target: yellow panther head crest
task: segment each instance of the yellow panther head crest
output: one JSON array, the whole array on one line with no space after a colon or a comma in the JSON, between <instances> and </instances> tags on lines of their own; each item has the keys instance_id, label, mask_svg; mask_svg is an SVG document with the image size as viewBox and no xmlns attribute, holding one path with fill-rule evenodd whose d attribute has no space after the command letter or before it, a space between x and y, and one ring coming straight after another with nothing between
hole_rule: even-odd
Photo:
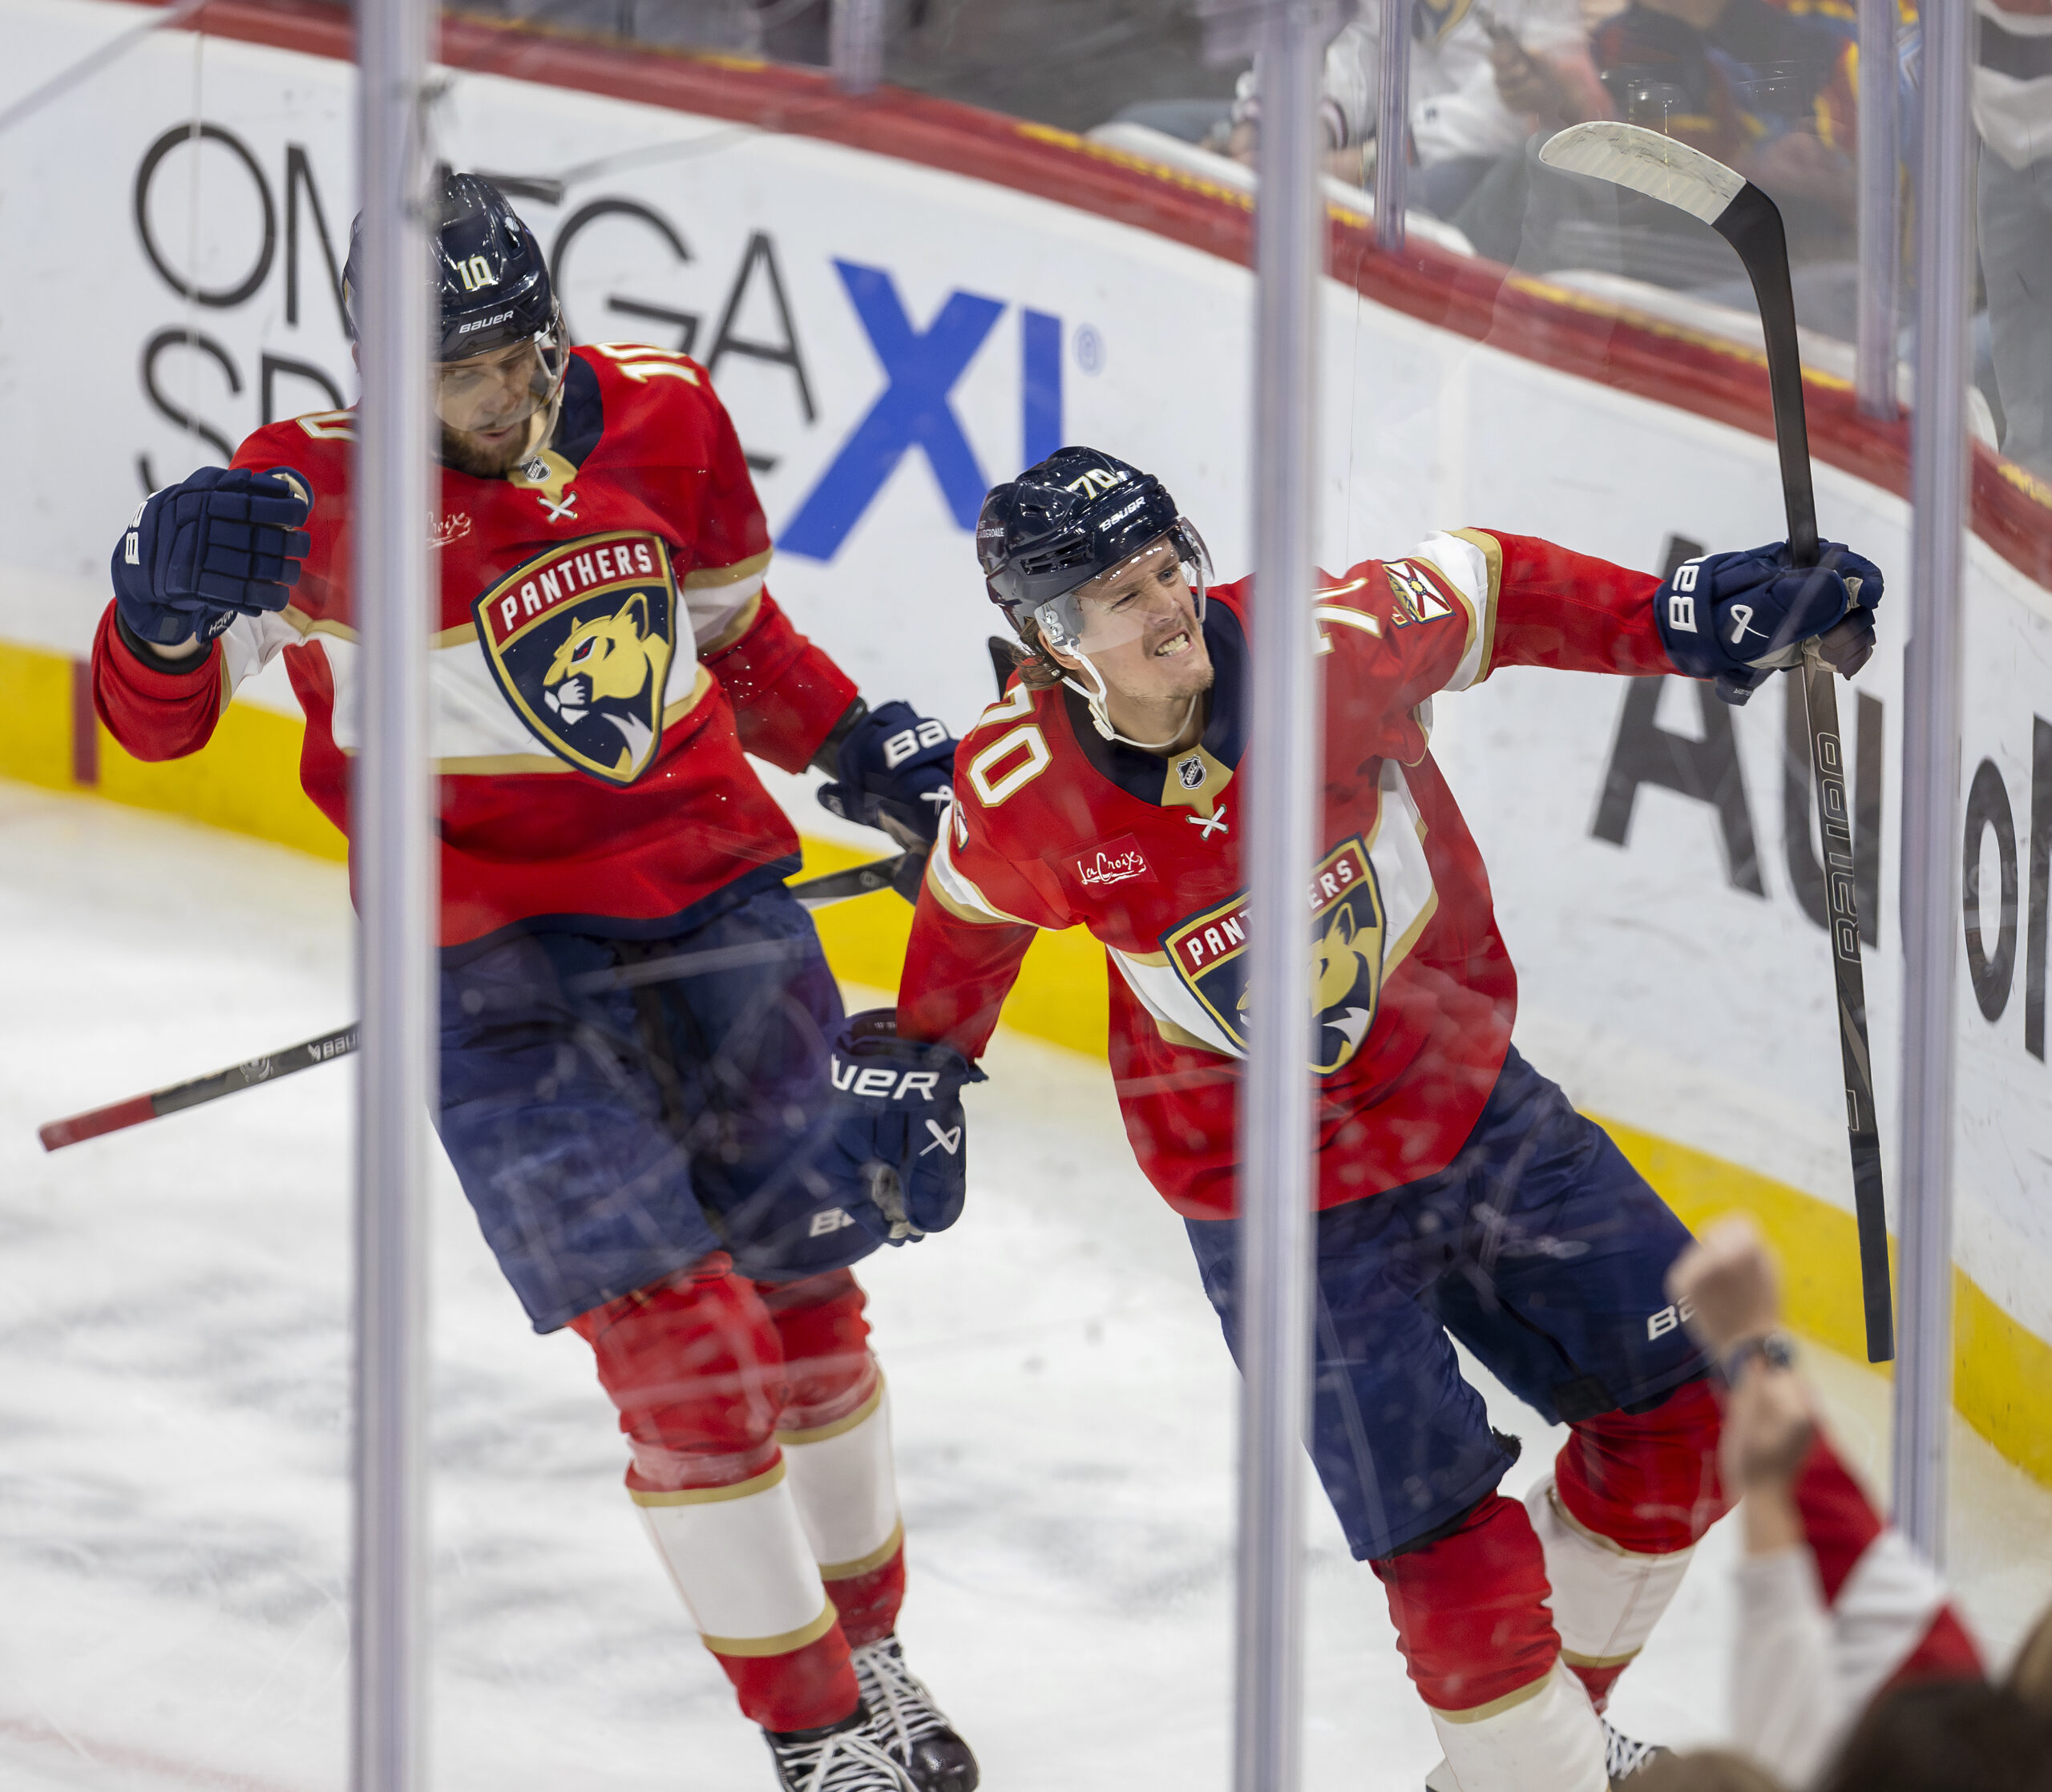
<instances>
[{"instance_id":1,"label":"yellow panther head crest","mask_svg":"<svg viewBox=\"0 0 2052 1792\"><path fill-rule=\"evenodd\" d=\"M1372 1003L1375 966L1356 942L1357 926L1351 909L1343 905L1337 909L1331 925L1312 941L1311 964L1313 1017L1322 1016L1341 1007L1367 978ZM1242 991L1236 1007L1242 1018L1248 1013L1249 991Z\"/></svg>"},{"instance_id":2,"label":"yellow panther head crest","mask_svg":"<svg viewBox=\"0 0 2052 1792\"><path fill-rule=\"evenodd\" d=\"M667 674L670 644L652 629L646 594L636 591L614 614L579 623L559 645L543 681L544 700L571 727L593 714L617 729L624 739L622 770L640 761L654 733L647 709L651 685Z\"/></svg>"}]
</instances>

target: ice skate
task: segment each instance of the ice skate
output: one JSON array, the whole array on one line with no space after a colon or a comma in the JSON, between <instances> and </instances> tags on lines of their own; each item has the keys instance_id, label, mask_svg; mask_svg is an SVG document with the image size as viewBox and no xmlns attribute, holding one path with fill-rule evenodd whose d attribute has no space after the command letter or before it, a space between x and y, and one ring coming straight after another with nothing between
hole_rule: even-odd
<instances>
[{"instance_id":1,"label":"ice skate","mask_svg":"<svg viewBox=\"0 0 2052 1792\"><path fill-rule=\"evenodd\" d=\"M973 1792L980 1778L972 1752L937 1708L927 1688L907 1669L899 1640L894 1635L850 1650L850 1659L870 1721L868 1734L920 1792Z\"/></svg>"},{"instance_id":2,"label":"ice skate","mask_svg":"<svg viewBox=\"0 0 2052 1792\"><path fill-rule=\"evenodd\" d=\"M865 1707L858 1706L855 1713L837 1725L783 1733L765 1731L783 1792L919 1792L916 1783L874 1740L875 1718Z\"/></svg>"},{"instance_id":3,"label":"ice skate","mask_svg":"<svg viewBox=\"0 0 2052 1792\"><path fill-rule=\"evenodd\" d=\"M1644 1743L1624 1735L1606 1720L1603 1721L1606 1770L1614 1787L1621 1786L1654 1760L1670 1752L1663 1746Z\"/></svg>"}]
</instances>

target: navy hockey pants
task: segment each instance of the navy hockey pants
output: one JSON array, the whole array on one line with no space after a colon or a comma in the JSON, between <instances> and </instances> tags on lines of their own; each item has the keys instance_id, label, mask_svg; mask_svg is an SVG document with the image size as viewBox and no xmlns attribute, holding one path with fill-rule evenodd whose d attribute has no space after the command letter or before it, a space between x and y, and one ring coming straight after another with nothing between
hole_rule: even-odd
<instances>
[{"instance_id":1,"label":"navy hockey pants","mask_svg":"<svg viewBox=\"0 0 2052 1792\"><path fill-rule=\"evenodd\" d=\"M741 1277L777 1282L848 1266L875 1245L839 1209L843 1193L814 1167L826 1139L830 1041L844 1011L810 917L780 883L736 900L674 937L628 941L565 931L511 936L442 969L439 1132L487 1241L538 1331L552 1331L581 1314L724 1249ZM634 987L591 991L579 982L649 960L673 958L684 973Z\"/></svg>"},{"instance_id":2,"label":"navy hockey pants","mask_svg":"<svg viewBox=\"0 0 2052 1792\"><path fill-rule=\"evenodd\" d=\"M1450 1332L1514 1393L1552 1423L1653 1403L1707 1367L1663 1292L1665 1273L1689 1241L1689 1233L1602 1132L1513 1049L1471 1136L1451 1165L1433 1177L1320 1212L1317 1221L1312 1458L1356 1558L1384 1558L1439 1529L1493 1491L1516 1455L1492 1434L1481 1396L1462 1378ZM1237 1350L1234 1306L1236 1221L1186 1221L1207 1294Z\"/></svg>"}]
</instances>

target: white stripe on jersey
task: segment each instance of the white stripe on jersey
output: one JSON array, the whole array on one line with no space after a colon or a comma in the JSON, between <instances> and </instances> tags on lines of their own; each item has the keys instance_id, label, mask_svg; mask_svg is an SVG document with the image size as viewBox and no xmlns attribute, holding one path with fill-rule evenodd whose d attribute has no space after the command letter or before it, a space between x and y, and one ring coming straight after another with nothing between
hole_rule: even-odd
<instances>
[{"instance_id":1,"label":"white stripe on jersey","mask_svg":"<svg viewBox=\"0 0 2052 1792\"><path fill-rule=\"evenodd\" d=\"M927 880L944 906L959 918L980 925L1036 926L1002 910L984 896L978 886L953 865L951 843L955 817L947 815L927 859Z\"/></svg>"},{"instance_id":2,"label":"white stripe on jersey","mask_svg":"<svg viewBox=\"0 0 2052 1792\"><path fill-rule=\"evenodd\" d=\"M1408 557L1427 562L1442 575L1464 605L1468 629L1463 656L1442 688L1455 692L1468 689L1484 675L1489 647L1493 638L1494 599L1488 560L1478 546L1460 536L1440 531L1428 537Z\"/></svg>"},{"instance_id":3,"label":"white stripe on jersey","mask_svg":"<svg viewBox=\"0 0 2052 1792\"><path fill-rule=\"evenodd\" d=\"M575 769L530 732L501 692L473 628L446 630L432 640L429 660L430 757L441 771L503 770L543 773ZM330 729L339 749L353 755L361 746L357 641L353 629L311 620L290 608L281 615L239 618L222 636L230 690L266 664L285 648L298 646L325 656L335 694ZM679 635L664 684L664 707L666 720L695 704L706 680L697 664L695 635L688 607L680 607ZM533 762L510 766L498 762L508 760Z\"/></svg>"}]
</instances>

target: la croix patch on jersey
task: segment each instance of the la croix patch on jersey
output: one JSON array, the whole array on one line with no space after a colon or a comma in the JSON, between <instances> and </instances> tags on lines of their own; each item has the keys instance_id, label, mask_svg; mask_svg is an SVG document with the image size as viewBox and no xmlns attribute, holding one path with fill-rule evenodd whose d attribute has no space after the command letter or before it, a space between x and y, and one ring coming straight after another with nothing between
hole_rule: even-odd
<instances>
[{"instance_id":1,"label":"la croix patch on jersey","mask_svg":"<svg viewBox=\"0 0 2052 1792\"><path fill-rule=\"evenodd\" d=\"M529 730L554 753L580 771L612 785L631 785L651 765L660 741L668 676L675 651L679 597L664 543L651 533L620 532L588 537L551 549L517 569L475 600L472 608L480 643L503 693Z\"/></svg>"},{"instance_id":2,"label":"la croix patch on jersey","mask_svg":"<svg viewBox=\"0 0 2052 1792\"><path fill-rule=\"evenodd\" d=\"M1373 1022L1379 1003L1386 930L1384 906L1363 839L1358 834L1327 854L1313 873L1310 895L1314 930L1310 969L1312 1011L1319 1028L1311 1068L1320 1075L1338 1070L1355 1056ZM1178 925L1162 942L1178 977L1238 1051L1246 1051L1247 897L1242 893Z\"/></svg>"}]
</instances>

